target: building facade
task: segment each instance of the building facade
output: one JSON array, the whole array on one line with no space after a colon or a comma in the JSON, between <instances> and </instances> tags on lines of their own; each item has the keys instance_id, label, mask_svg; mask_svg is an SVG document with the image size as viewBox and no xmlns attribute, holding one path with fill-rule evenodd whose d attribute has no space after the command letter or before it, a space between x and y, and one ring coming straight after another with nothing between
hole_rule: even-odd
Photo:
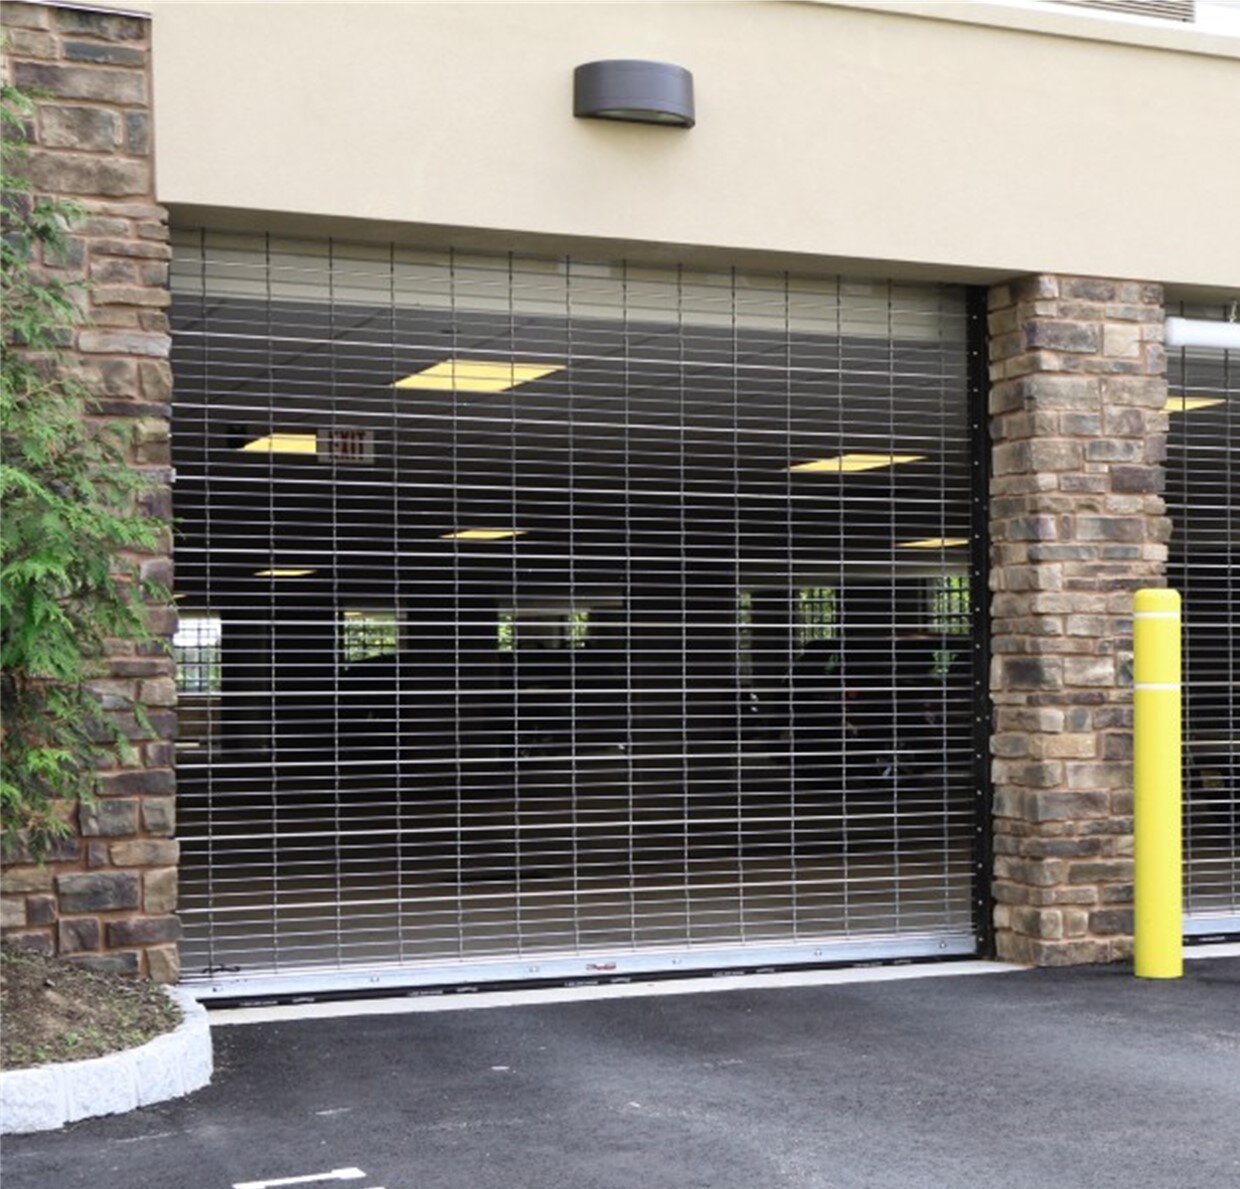
<instances>
[{"instance_id":1,"label":"building facade","mask_svg":"<svg viewBox=\"0 0 1240 1189\"><path fill-rule=\"evenodd\" d=\"M173 655L118 646L101 689L123 715L147 707L134 765L106 774L71 843L46 867L9 858L4 876L6 930L44 948L230 996L988 954L1037 965L1124 960L1132 949L1131 598L1139 587L1177 585L1186 605L1186 931L1197 938L1240 931L1240 824L1235 775L1236 350L1166 338L1167 318L1236 322L1240 242L1230 224L1240 170L1229 113L1240 108L1240 33L1223 5L835 3L302 5L154 4L130 11L25 2L4 5L8 77L41 93L30 135L35 184L87 204L68 267L92 283L88 322L72 347L107 416L139 425L133 464L151 470L168 547L141 561L150 576L175 576L176 607L151 609ZM669 123L630 106L606 119L574 115L574 70L610 60L668 63L692 73L694 122Z\"/></svg>"}]
</instances>

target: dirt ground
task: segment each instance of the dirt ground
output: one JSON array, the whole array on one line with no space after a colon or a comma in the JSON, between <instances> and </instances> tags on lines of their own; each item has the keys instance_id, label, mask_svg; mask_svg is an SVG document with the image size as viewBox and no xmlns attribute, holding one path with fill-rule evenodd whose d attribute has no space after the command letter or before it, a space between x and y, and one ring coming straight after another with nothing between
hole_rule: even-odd
<instances>
[{"instance_id":1,"label":"dirt ground","mask_svg":"<svg viewBox=\"0 0 1240 1189\"><path fill-rule=\"evenodd\" d=\"M48 958L8 945L0 947L0 1016L4 1021L0 1039L0 1068L9 1069L95 1057L136 1046L178 1026L181 1013L156 984L95 971L65 959Z\"/></svg>"}]
</instances>

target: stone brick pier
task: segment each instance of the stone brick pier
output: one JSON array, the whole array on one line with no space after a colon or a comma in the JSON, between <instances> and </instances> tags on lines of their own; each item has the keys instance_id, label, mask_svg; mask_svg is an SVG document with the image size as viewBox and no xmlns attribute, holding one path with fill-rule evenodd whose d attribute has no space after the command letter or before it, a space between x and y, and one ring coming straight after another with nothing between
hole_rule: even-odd
<instances>
[{"instance_id":1,"label":"stone brick pier","mask_svg":"<svg viewBox=\"0 0 1240 1189\"><path fill-rule=\"evenodd\" d=\"M1040 274L995 287L989 294L993 476L991 487L993 760L996 941L1000 958L1041 965L1110 961L1130 954L1132 921L1131 723L1131 599L1136 588L1162 585L1170 527L1161 496L1167 420L1162 292L1158 285Z\"/></svg>"},{"instance_id":2,"label":"stone brick pier","mask_svg":"<svg viewBox=\"0 0 1240 1189\"><path fill-rule=\"evenodd\" d=\"M149 20L75 8L4 3L4 70L11 84L42 93L28 130L30 175L40 193L77 200L86 213L73 227L67 259L42 261L44 267L90 283L85 322L76 334L68 356L96 396L98 415L133 429L132 466L148 471L155 481L145 511L169 524L156 553L128 558L146 579L169 585L172 578L169 415L168 240L166 212L154 202ZM174 758L176 695L172 660L159 640L147 646L116 640L96 690L135 746L132 766L102 771L97 801L76 814L75 831L43 866L25 862L22 855L7 856L1 877L4 934L46 952L60 952L90 965L175 981L179 973ZM151 622L157 636L169 637L176 621L171 607L151 607ZM143 706L149 731L134 716Z\"/></svg>"}]
</instances>

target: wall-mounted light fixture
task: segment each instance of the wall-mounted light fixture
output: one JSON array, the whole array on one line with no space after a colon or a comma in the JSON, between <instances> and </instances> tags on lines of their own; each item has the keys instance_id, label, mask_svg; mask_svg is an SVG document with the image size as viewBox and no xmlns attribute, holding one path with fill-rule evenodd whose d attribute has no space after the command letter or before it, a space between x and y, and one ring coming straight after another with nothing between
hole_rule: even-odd
<instances>
[{"instance_id":1,"label":"wall-mounted light fixture","mask_svg":"<svg viewBox=\"0 0 1240 1189\"><path fill-rule=\"evenodd\" d=\"M574 116L690 128L695 122L692 74L688 70L672 64L640 60L601 60L577 66L574 72Z\"/></svg>"}]
</instances>

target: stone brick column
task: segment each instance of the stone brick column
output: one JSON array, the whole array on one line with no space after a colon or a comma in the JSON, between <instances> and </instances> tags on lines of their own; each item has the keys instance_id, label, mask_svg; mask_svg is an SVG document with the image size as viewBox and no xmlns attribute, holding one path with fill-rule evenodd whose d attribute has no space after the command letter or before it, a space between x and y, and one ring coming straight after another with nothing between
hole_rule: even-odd
<instances>
[{"instance_id":1,"label":"stone brick column","mask_svg":"<svg viewBox=\"0 0 1240 1189\"><path fill-rule=\"evenodd\" d=\"M15 85L44 92L28 132L30 176L40 192L78 200L86 212L73 228L67 261L44 261L42 266L90 283L85 323L76 334L69 355L97 398L97 414L133 429L132 466L149 471L157 483L146 501L146 511L169 524L156 553L129 558L146 578L171 584L169 432L168 234L166 212L154 202L150 89L150 21L68 7L4 3L5 73ZM133 765L102 772L98 800L75 816L76 831L45 865L33 865L21 855L8 855L2 876L4 933L47 952L59 952L95 966L175 981L178 975L176 904L178 845L174 840L174 779L175 691L172 662L164 641L141 645L116 641L97 689L135 745ZM170 607L151 607L151 623L157 635L167 637L176 619ZM132 710L144 706L152 731L140 727Z\"/></svg>"},{"instance_id":2,"label":"stone brick column","mask_svg":"<svg viewBox=\"0 0 1240 1189\"><path fill-rule=\"evenodd\" d=\"M989 294L993 476L991 487L993 696L996 718L993 739L996 938L1000 958L1039 965L1113 961L1130 955L1132 922L1131 745L1131 600L1134 589L1162 585L1170 527L1160 495L1167 423L1162 294L1159 285L1040 274L994 287Z\"/></svg>"}]
</instances>

